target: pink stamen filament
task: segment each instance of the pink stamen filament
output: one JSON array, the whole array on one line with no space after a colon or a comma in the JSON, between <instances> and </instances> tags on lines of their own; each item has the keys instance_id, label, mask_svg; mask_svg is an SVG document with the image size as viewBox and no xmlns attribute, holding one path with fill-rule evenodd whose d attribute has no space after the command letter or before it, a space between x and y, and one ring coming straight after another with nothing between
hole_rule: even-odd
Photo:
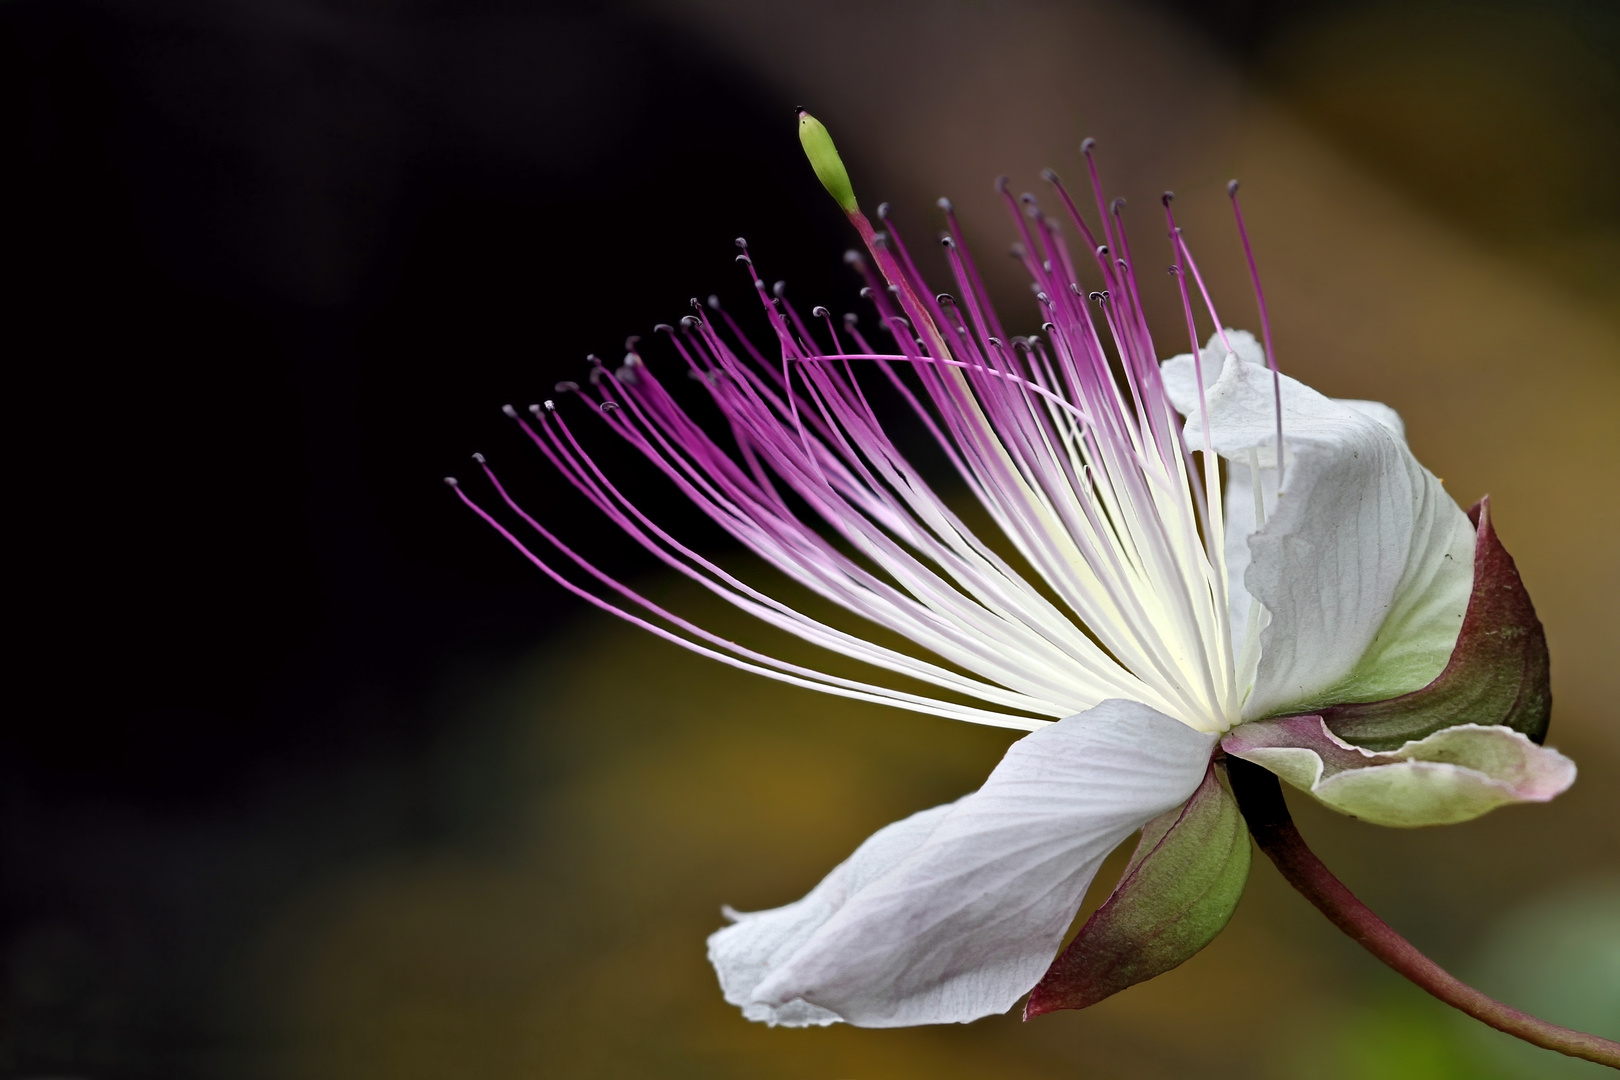
<instances>
[{"instance_id":1,"label":"pink stamen filament","mask_svg":"<svg viewBox=\"0 0 1620 1080\"><path fill-rule=\"evenodd\" d=\"M716 637L646 601L568 548L511 500L489 472L502 503L582 574L666 626L596 596L503 529L501 534L571 593L706 656L794 683L960 718L1028 728L1115 696L1140 700L1207 730L1232 723L1239 698L1227 611L1221 511L1214 455L1206 441L1200 478L1164 390L1142 309L1119 207L1105 208L1089 158L1104 240L1100 245L1055 177L1049 177L1092 252L1106 289L1095 316L1062 235L1030 198L1007 197L1045 320L1043 337L1007 340L950 211L945 256L961 298L929 292L893 221L881 237L860 212L850 214L873 262L852 258L898 350L874 349L852 323L840 331L824 308L808 323L777 286L773 297L747 254L739 255L777 342L778 358L767 358L714 299L710 304L741 356L701 312L662 330L724 417L733 445L723 448L691 417L633 351L617 373L599 366L588 387L571 391L723 530L816 596L904 636L948 662L948 668L886 648L806 615L728 574L659 527L613 484L551 404L525 432L576 490L655 557L746 612L821 647L984 703L989 709L897 691L779 661ZM996 554L950 511L888 439L856 371L871 364L921 420L971 492L1057 601ZM805 505L839 545L799 518ZM1121 380L1103 347L1102 329L1114 346ZM495 519L458 488L458 494L484 518ZM1178 261L1192 265L1178 236Z\"/></svg>"}]
</instances>

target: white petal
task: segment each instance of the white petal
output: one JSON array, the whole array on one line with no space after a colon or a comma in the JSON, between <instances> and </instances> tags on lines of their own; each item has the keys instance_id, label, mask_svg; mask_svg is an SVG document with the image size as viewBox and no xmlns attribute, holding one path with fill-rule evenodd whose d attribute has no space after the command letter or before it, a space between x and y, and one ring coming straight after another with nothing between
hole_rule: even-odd
<instances>
[{"instance_id":1,"label":"white petal","mask_svg":"<svg viewBox=\"0 0 1620 1080\"><path fill-rule=\"evenodd\" d=\"M1456 725L1383 754L1358 748L1334 736L1318 716L1302 716L1245 724L1235 729L1222 740L1227 752L1265 767L1335 810L1377 824L1401 828L1465 822L1506 804L1549 801L1572 786L1577 772L1573 761L1555 750L1537 745L1521 733L1503 726Z\"/></svg>"},{"instance_id":2,"label":"white petal","mask_svg":"<svg viewBox=\"0 0 1620 1080\"><path fill-rule=\"evenodd\" d=\"M752 1000L753 991L771 971L792 956L805 941L858 891L888 871L923 843L957 802L927 809L878 830L801 900L775 909L746 913L723 909L735 924L717 931L708 938L708 955L717 972L726 1001L741 1008L746 1018L777 1026L825 1026L843 1019L832 1011L798 1000L777 1007Z\"/></svg>"},{"instance_id":3,"label":"white petal","mask_svg":"<svg viewBox=\"0 0 1620 1080\"><path fill-rule=\"evenodd\" d=\"M868 1028L965 1021L1005 1011L1033 986L1048 966L1101 860L1145 821L1184 802L1202 778L1215 739L1136 702L1112 700L1031 734L1014 744L980 790L949 806L927 811L880 831L802 902L743 919L710 937L710 950L728 993L751 1016L783 1023L826 1023L838 1018ZM766 973L748 993L741 988L759 972Z\"/></svg>"},{"instance_id":4,"label":"white petal","mask_svg":"<svg viewBox=\"0 0 1620 1080\"><path fill-rule=\"evenodd\" d=\"M1471 590L1475 529L1439 483L1411 454L1400 434L1399 417L1378 402L1334 402L1287 376L1282 377L1286 479L1263 527L1246 538L1250 559L1235 558L1246 591L1268 611L1254 687L1243 708L1247 719L1303 711L1330 703L1381 700L1423 687L1443 669L1454 646ZM1251 449L1258 448L1263 477L1275 467L1274 390L1270 371L1232 356L1226 359L1219 379L1206 391L1212 446L1233 463L1228 509L1234 520L1227 537L1230 554L1237 534L1253 527L1252 493L1245 483ZM1191 447L1203 443L1202 426L1196 412L1188 420L1186 438ZM1189 368L1189 358L1177 358L1178 370Z\"/></svg>"}]
</instances>

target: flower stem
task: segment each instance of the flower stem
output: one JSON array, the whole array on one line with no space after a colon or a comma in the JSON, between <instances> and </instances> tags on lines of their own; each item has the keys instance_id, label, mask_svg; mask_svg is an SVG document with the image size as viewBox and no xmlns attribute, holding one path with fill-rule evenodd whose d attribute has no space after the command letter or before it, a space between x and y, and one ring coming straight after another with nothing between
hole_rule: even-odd
<instances>
[{"instance_id":1,"label":"flower stem","mask_svg":"<svg viewBox=\"0 0 1620 1080\"><path fill-rule=\"evenodd\" d=\"M1255 764L1229 756L1226 762L1232 789L1255 840L1286 879L1338 927L1379 959L1436 998L1501 1031L1541 1047L1620 1069L1620 1042L1554 1025L1496 1001L1446 972L1385 923L1332 874L1306 844L1292 821L1277 776Z\"/></svg>"}]
</instances>

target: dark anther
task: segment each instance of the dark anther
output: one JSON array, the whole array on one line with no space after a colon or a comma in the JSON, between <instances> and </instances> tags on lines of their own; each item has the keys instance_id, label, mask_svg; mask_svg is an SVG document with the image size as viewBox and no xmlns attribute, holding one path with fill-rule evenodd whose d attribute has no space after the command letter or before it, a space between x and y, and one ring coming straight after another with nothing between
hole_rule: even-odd
<instances>
[{"instance_id":1,"label":"dark anther","mask_svg":"<svg viewBox=\"0 0 1620 1080\"><path fill-rule=\"evenodd\" d=\"M1119 196L1110 201L1110 212L1116 217L1127 204L1126 198Z\"/></svg>"},{"instance_id":2,"label":"dark anther","mask_svg":"<svg viewBox=\"0 0 1620 1080\"><path fill-rule=\"evenodd\" d=\"M1082 154L1089 155L1097 143L1094 138L1088 137L1082 141L1080 148Z\"/></svg>"},{"instance_id":3,"label":"dark anther","mask_svg":"<svg viewBox=\"0 0 1620 1080\"><path fill-rule=\"evenodd\" d=\"M951 213L954 209L950 199L941 196L936 202L938 208L947 213Z\"/></svg>"},{"instance_id":4,"label":"dark anther","mask_svg":"<svg viewBox=\"0 0 1620 1080\"><path fill-rule=\"evenodd\" d=\"M870 287L862 287L859 292L859 296L864 299L872 299L873 293Z\"/></svg>"},{"instance_id":5,"label":"dark anther","mask_svg":"<svg viewBox=\"0 0 1620 1080\"><path fill-rule=\"evenodd\" d=\"M863 261L860 253L853 249L848 249L844 255L845 264L858 265Z\"/></svg>"},{"instance_id":6,"label":"dark anther","mask_svg":"<svg viewBox=\"0 0 1620 1080\"><path fill-rule=\"evenodd\" d=\"M1161 197L1161 203L1168 207L1173 200L1175 196L1173 191L1164 191Z\"/></svg>"},{"instance_id":7,"label":"dark anther","mask_svg":"<svg viewBox=\"0 0 1620 1080\"><path fill-rule=\"evenodd\" d=\"M685 329L692 329L699 325L699 321L696 317L690 316L686 316L681 319L681 326Z\"/></svg>"},{"instance_id":8,"label":"dark anther","mask_svg":"<svg viewBox=\"0 0 1620 1080\"><path fill-rule=\"evenodd\" d=\"M1024 256L1025 252L1024 246L1020 243L1014 242L1010 247L1010 252L1013 257L1021 260Z\"/></svg>"},{"instance_id":9,"label":"dark anther","mask_svg":"<svg viewBox=\"0 0 1620 1080\"><path fill-rule=\"evenodd\" d=\"M753 281L753 286L758 290L764 291L764 283L762 279L756 278Z\"/></svg>"},{"instance_id":10,"label":"dark anther","mask_svg":"<svg viewBox=\"0 0 1620 1080\"><path fill-rule=\"evenodd\" d=\"M888 247L889 237L886 232L879 231L874 233L872 238L872 242L875 247L885 249Z\"/></svg>"},{"instance_id":11,"label":"dark anther","mask_svg":"<svg viewBox=\"0 0 1620 1080\"><path fill-rule=\"evenodd\" d=\"M1058 176L1054 170L1050 168L1046 168L1041 171L1040 175L1043 180L1049 183L1056 184L1059 180Z\"/></svg>"},{"instance_id":12,"label":"dark anther","mask_svg":"<svg viewBox=\"0 0 1620 1080\"><path fill-rule=\"evenodd\" d=\"M955 304L955 299L951 294L942 292L936 295L936 302L941 305Z\"/></svg>"},{"instance_id":13,"label":"dark anther","mask_svg":"<svg viewBox=\"0 0 1620 1080\"><path fill-rule=\"evenodd\" d=\"M503 414L510 418L516 419L518 414L514 408L509 404L506 404L501 407Z\"/></svg>"},{"instance_id":14,"label":"dark anther","mask_svg":"<svg viewBox=\"0 0 1620 1080\"><path fill-rule=\"evenodd\" d=\"M747 250L748 244L745 238L741 237L737 237L734 242L737 247L745 251Z\"/></svg>"},{"instance_id":15,"label":"dark anther","mask_svg":"<svg viewBox=\"0 0 1620 1080\"><path fill-rule=\"evenodd\" d=\"M1005 175L997 177L995 181L995 190L999 193L1006 193L1011 178Z\"/></svg>"},{"instance_id":16,"label":"dark anther","mask_svg":"<svg viewBox=\"0 0 1620 1080\"><path fill-rule=\"evenodd\" d=\"M1108 245L1099 245L1096 250L1096 255L1099 257L1106 257L1109 253Z\"/></svg>"},{"instance_id":17,"label":"dark anther","mask_svg":"<svg viewBox=\"0 0 1620 1080\"><path fill-rule=\"evenodd\" d=\"M1234 197L1239 190L1240 184L1237 179L1231 179L1227 185L1227 192L1230 197Z\"/></svg>"},{"instance_id":18,"label":"dark anther","mask_svg":"<svg viewBox=\"0 0 1620 1080\"><path fill-rule=\"evenodd\" d=\"M818 305L812 309L812 317L830 317L830 310L824 306Z\"/></svg>"},{"instance_id":19,"label":"dark anther","mask_svg":"<svg viewBox=\"0 0 1620 1080\"><path fill-rule=\"evenodd\" d=\"M888 285L888 291L895 296L899 296L900 292L900 288L896 285Z\"/></svg>"},{"instance_id":20,"label":"dark anther","mask_svg":"<svg viewBox=\"0 0 1620 1080\"><path fill-rule=\"evenodd\" d=\"M886 221L890 211L890 204L887 202L881 202L876 209L876 214L879 219Z\"/></svg>"},{"instance_id":21,"label":"dark anther","mask_svg":"<svg viewBox=\"0 0 1620 1080\"><path fill-rule=\"evenodd\" d=\"M1093 291L1088 294L1088 299L1095 303L1102 304L1107 298L1107 293L1099 291Z\"/></svg>"},{"instance_id":22,"label":"dark anther","mask_svg":"<svg viewBox=\"0 0 1620 1080\"><path fill-rule=\"evenodd\" d=\"M475 452L472 455L473 460L477 463L481 465L485 464L485 457L480 453Z\"/></svg>"},{"instance_id":23,"label":"dark anther","mask_svg":"<svg viewBox=\"0 0 1620 1080\"><path fill-rule=\"evenodd\" d=\"M856 325L860 319L855 312L847 312L842 317L845 324L851 326Z\"/></svg>"},{"instance_id":24,"label":"dark anther","mask_svg":"<svg viewBox=\"0 0 1620 1080\"><path fill-rule=\"evenodd\" d=\"M717 294L711 294L707 299L707 304L710 309L717 311L721 310L721 302Z\"/></svg>"},{"instance_id":25,"label":"dark anther","mask_svg":"<svg viewBox=\"0 0 1620 1080\"><path fill-rule=\"evenodd\" d=\"M998 337L991 336L987 338L987 342L991 345L999 348L1003 346L1003 343Z\"/></svg>"},{"instance_id":26,"label":"dark anther","mask_svg":"<svg viewBox=\"0 0 1620 1080\"><path fill-rule=\"evenodd\" d=\"M532 404L528 407L528 411L537 418L541 418L541 406L538 404Z\"/></svg>"},{"instance_id":27,"label":"dark anther","mask_svg":"<svg viewBox=\"0 0 1620 1080\"><path fill-rule=\"evenodd\" d=\"M654 333L663 332L673 333L674 328L669 324L665 323L655 324Z\"/></svg>"},{"instance_id":28,"label":"dark anther","mask_svg":"<svg viewBox=\"0 0 1620 1080\"><path fill-rule=\"evenodd\" d=\"M752 264L750 257L744 253L735 257L734 262L744 263L751 266Z\"/></svg>"},{"instance_id":29,"label":"dark anther","mask_svg":"<svg viewBox=\"0 0 1620 1080\"><path fill-rule=\"evenodd\" d=\"M631 335L626 338L624 347L627 352L634 352L635 346L641 339L641 335ZM699 305L695 298L691 301L694 307Z\"/></svg>"},{"instance_id":30,"label":"dark anther","mask_svg":"<svg viewBox=\"0 0 1620 1080\"><path fill-rule=\"evenodd\" d=\"M1052 269L1052 265L1050 259L1045 259L1042 263L1043 270L1048 273L1051 273Z\"/></svg>"},{"instance_id":31,"label":"dark anther","mask_svg":"<svg viewBox=\"0 0 1620 1080\"><path fill-rule=\"evenodd\" d=\"M612 401L605 401L600 407L601 411L605 413L616 411L619 407L617 403Z\"/></svg>"},{"instance_id":32,"label":"dark anther","mask_svg":"<svg viewBox=\"0 0 1620 1080\"><path fill-rule=\"evenodd\" d=\"M778 280L773 284L772 289L773 294L779 298L783 297L785 293L786 284L785 280Z\"/></svg>"},{"instance_id":33,"label":"dark anther","mask_svg":"<svg viewBox=\"0 0 1620 1080\"><path fill-rule=\"evenodd\" d=\"M941 235L940 240L943 246L947 248L954 248L954 239L947 233Z\"/></svg>"},{"instance_id":34,"label":"dark anther","mask_svg":"<svg viewBox=\"0 0 1620 1080\"><path fill-rule=\"evenodd\" d=\"M1044 305L1051 306L1052 302L1049 296L1043 291L1039 291L1036 295L1037 300Z\"/></svg>"},{"instance_id":35,"label":"dark anther","mask_svg":"<svg viewBox=\"0 0 1620 1080\"><path fill-rule=\"evenodd\" d=\"M1041 328L1049 334L1053 333L1057 328L1053 322L1044 322Z\"/></svg>"},{"instance_id":36,"label":"dark anther","mask_svg":"<svg viewBox=\"0 0 1620 1080\"><path fill-rule=\"evenodd\" d=\"M1029 206L1034 206L1036 202L1035 196L1031 192L1020 193L1019 200Z\"/></svg>"},{"instance_id":37,"label":"dark anther","mask_svg":"<svg viewBox=\"0 0 1620 1080\"><path fill-rule=\"evenodd\" d=\"M573 381L565 380L554 383L554 392L561 393L579 391L579 385Z\"/></svg>"}]
</instances>

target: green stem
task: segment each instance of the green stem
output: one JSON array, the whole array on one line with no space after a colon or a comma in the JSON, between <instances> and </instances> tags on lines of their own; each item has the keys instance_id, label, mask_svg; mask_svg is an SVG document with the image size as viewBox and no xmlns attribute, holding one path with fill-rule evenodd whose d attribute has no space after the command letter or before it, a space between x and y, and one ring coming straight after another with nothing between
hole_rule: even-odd
<instances>
[{"instance_id":1,"label":"green stem","mask_svg":"<svg viewBox=\"0 0 1620 1080\"><path fill-rule=\"evenodd\" d=\"M1554 1025L1496 1001L1446 972L1380 919L1339 881L1307 846L1293 823L1276 776L1258 765L1227 756L1230 784L1254 838L1285 878L1337 926L1384 963L1438 999L1499 1030L1544 1048L1620 1070L1620 1044L1602 1037Z\"/></svg>"}]
</instances>

